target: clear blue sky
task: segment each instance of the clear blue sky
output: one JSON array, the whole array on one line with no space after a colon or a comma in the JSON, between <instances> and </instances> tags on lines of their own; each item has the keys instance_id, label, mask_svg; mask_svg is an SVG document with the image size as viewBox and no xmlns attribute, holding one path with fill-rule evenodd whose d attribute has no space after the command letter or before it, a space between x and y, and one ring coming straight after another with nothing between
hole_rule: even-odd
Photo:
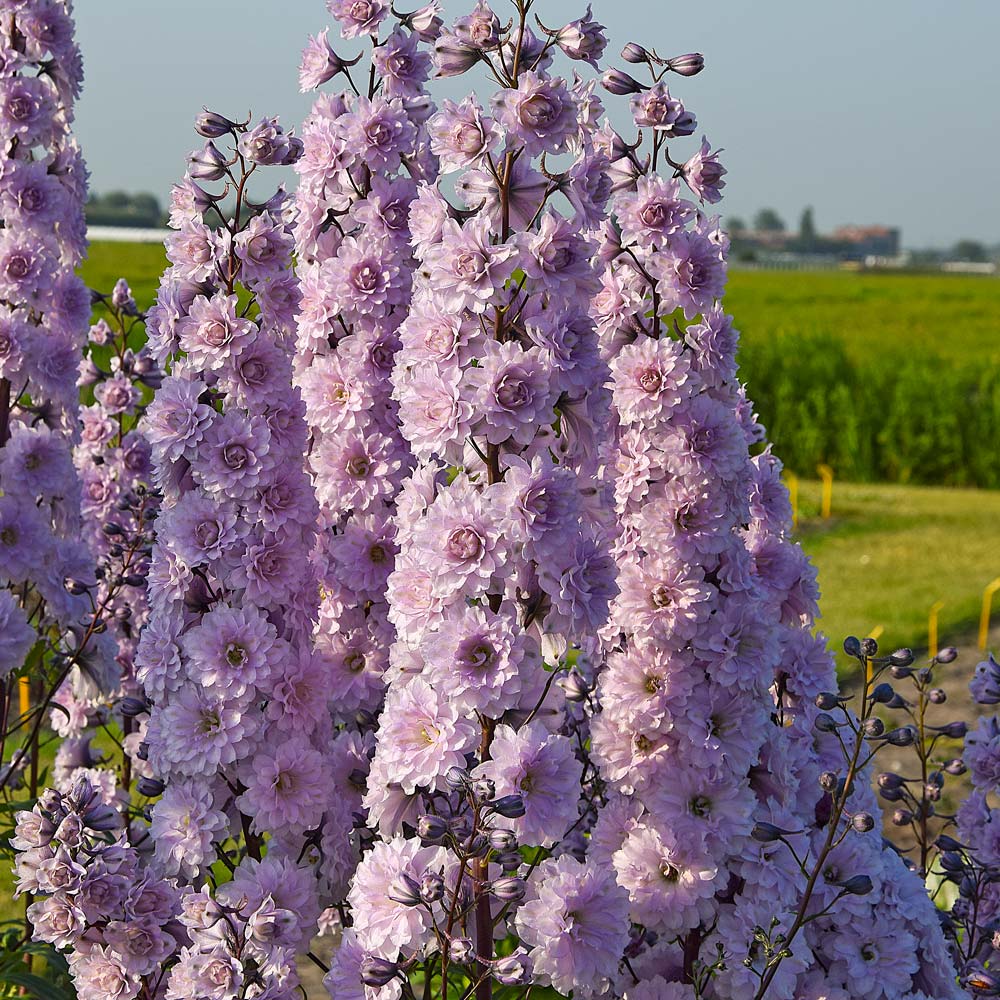
<instances>
[{"instance_id":1,"label":"clear blue sky","mask_svg":"<svg viewBox=\"0 0 1000 1000\"><path fill-rule=\"evenodd\" d=\"M1000 3L995 0L755 0L716 0L712 3L659 0L594 0L594 15L611 29L614 54L633 38L667 55L696 50L705 53L709 68L695 79L674 79L673 89L695 113L713 144L724 146L729 175L723 212L748 218L761 206L773 206L794 227L804 206L813 204L821 232L846 222L899 225L907 246L947 245L964 236L1000 244L1000 108L996 80L996 48L1000 33ZM297 65L306 36L330 24L323 0L81 0L75 7L86 66L85 94L78 108L78 133L93 175L93 190L150 190L163 198L183 171L185 154L197 143L189 124L203 104L228 114L279 114L286 124L299 124L311 99L297 93ZM555 27L578 15L584 5L571 0L537 0L536 11L546 23ZM444 0L452 17L472 7L472 0ZM355 54L360 47L337 39L342 54ZM419 6L422 0L398 0L404 10Z\"/></svg>"}]
</instances>

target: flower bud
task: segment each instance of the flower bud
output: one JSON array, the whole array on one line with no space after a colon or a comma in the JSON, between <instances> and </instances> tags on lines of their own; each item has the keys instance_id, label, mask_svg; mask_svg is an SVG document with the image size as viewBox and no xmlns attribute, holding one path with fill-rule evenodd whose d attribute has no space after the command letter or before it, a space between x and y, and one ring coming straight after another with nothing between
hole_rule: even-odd
<instances>
[{"instance_id":1,"label":"flower bud","mask_svg":"<svg viewBox=\"0 0 1000 1000\"><path fill-rule=\"evenodd\" d=\"M404 872L395 880L391 883L387 892L388 898L404 906L410 907L420 905L422 901L421 896L421 884L409 874Z\"/></svg>"},{"instance_id":2,"label":"flower bud","mask_svg":"<svg viewBox=\"0 0 1000 1000\"><path fill-rule=\"evenodd\" d=\"M911 649L907 648L902 648L893 652L890 656L890 665L898 667L909 667L914 661L915 657Z\"/></svg>"},{"instance_id":3,"label":"flower bud","mask_svg":"<svg viewBox=\"0 0 1000 1000\"><path fill-rule=\"evenodd\" d=\"M68 593L74 596L80 596L88 592L89 588L84 582L72 577L66 577L64 580L64 587Z\"/></svg>"},{"instance_id":4,"label":"flower bud","mask_svg":"<svg viewBox=\"0 0 1000 1000\"><path fill-rule=\"evenodd\" d=\"M963 974L960 980L962 987L976 996L987 997L1000 996L1000 975L991 971L988 971L980 966L976 966Z\"/></svg>"},{"instance_id":5,"label":"flower bud","mask_svg":"<svg viewBox=\"0 0 1000 1000\"><path fill-rule=\"evenodd\" d=\"M949 738L956 739L963 739L966 735L968 731L968 725L966 722L959 720L940 727L930 727L935 731Z\"/></svg>"},{"instance_id":6,"label":"flower bud","mask_svg":"<svg viewBox=\"0 0 1000 1000\"><path fill-rule=\"evenodd\" d=\"M518 850L513 850L496 855L495 860L503 869L506 872L516 872L521 866L523 860L521 855Z\"/></svg>"},{"instance_id":7,"label":"flower bud","mask_svg":"<svg viewBox=\"0 0 1000 1000\"><path fill-rule=\"evenodd\" d=\"M366 986L378 989L386 985L396 978L399 973L399 966L395 963L385 959L369 955L362 960L360 967L360 976L362 983Z\"/></svg>"},{"instance_id":8,"label":"flower bud","mask_svg":"<svg viewBox=\"0 0 1000 1000\"><path fill-rule=\"evenodd\" d=\"M835 709L841 702L838 696L830 692L820 692L814 699L815 706L825 712Z\"/></svg>"},{"instance_id":9,"label":"flower bud","mask_svg":"<svg viewBox=\"0 0 1000 1000\"><path fill-rule=\"evenodd\" d=\"M967 770L966 766L961 758L956 758L949 761L944 765L943 770L950 775L958 776L964 774Z\"/></svg>"},{"instance_id":10,"label":"flower bud","mask_svg":"<svg viewBox=\"0 0 1000 1000\"><path fill-rule=\"evenodd\" d=\"M884 733L885 727L881 719L875 718L866 719L862 726L863 736L868 739L878 738Z\"/></svg>"},{"instance_id":11,"label":"flower bud","mask_svg":"<svg viewBox=\"0 0 1000 1000\"><path fill-rule=\"evenodd\" d=\"M876 686L869 696L870 700L877 704L888 704L892 699L895 693L891 685L885 683L881 683Z\"/></svg>"},{"instance_id":12,"label":"flower bud","mask_svg":"<svg viewBox=\"0 0 1000 1000\"><path fill-rule=\"evenodd\" d=\"M421 840L430 843L437 843L443 840L448 834L448 824L442 817L427 814L420 817L417 824L417 833Z\"/></svg>"},{"instance_id":13,"label":"flower bud","mask_svg":"<svg viewBox=\"0 0 1000 1000\"><path fill-rule=\"evenodd\" d=\"M440 6L438 2L432 2L417 10L401 19L422 41L427 43L435 41L440 34L443 26L443 19L439 16Z\"/></svg>"},{"instance_id":14,"label":"flower bud","mask_svg":"<svg viewBox=\"0 0 1000 1000\"><path fill-rule=\"evenodd\" d=\"M914 743L916 734L912 727L908 726L904 726L890 731L884 735L885 740L892 745L899 747L905 747L910 746Z\"/></svg>"},{"instance_id":15,"label":"flower bud","mask_svg":"<svg viewBox=\"0 0 1000 1000\"><path fill-rule=\"evenodd\" d=\"M934 688L928 692L928 698L931 703L936 705L943 704L947 701L947 694L942 688Z\"/></svg>"},{"instance_id":16,"label":"flower bud","mask_svg":"<svg viewBox=\"0 0 1000 1000\"><path fill-rule=\"evenodd\" d=\"M938 848L942 851L951 852L959 852L964 849L964 845L956 839L946 834L940 834L935 843Z\"/></svg>"},{"instance_id":17,"label":"flower bud","mask_svg":"<svg viewBox=\"0 0 1000 1000\"><path fill-rule=\"evenodd\" d=\"M785 833L782 829L773 824L765 822L759 822L754 825L751 835L754 840L760 843L773 843L781 840Z\"/></svg>"},{"instance_id":18,"label":"flower bud","mask_svg":"<svg viewBox=\"0 0 1000 1000\"><path fill-rule=\"evenodd\" d=\"M947 664L952 662L958 657L958 650L954 647L945 647L944 649L940 650L935 658L938 663Z\"/></svg>"},{"instance_id":19,"label":"flower bud","mask_svg":"<svg viewBox=\"0 0 1000 1000\"><path fill-rule=\"evenodd\" d=\"M498 798L489 805L495 813L508 819L515 819L525 816L525 804L522 796L514 794Z\"/></svg>"},{"instance_id":20,"label":"flower bud","mask_svg":"<svg viewBox=\"0 0 1000 1000\"><path fill-rule=\"evenodd\" d=\"M609 69L603 75L601 81L603 87L612 94L623 96L640 93L648 89L628 74L618 69Z\"/></svg>"},{"instance_id":21,"label":"flower bud","mask_svg":"<svg viewBox=\"0 0 1000 1000\"><path fill-rule=\"evenodd\" d=\"M482 57L482 51L465 43L452 34L444 33L437 40L434 47L434 64L436 68L436 76L440 78L451 77L462 75L473 67Z\"/></svg>"},{"instance_id":22,"label":"flower bud","mask_svg":"<svg viewBox=\"0 0 1000 1000\"><path fill-rule=\"evenodd\" d=\"M696 75L701 72L704 68L705 63L703 55L699 53L690 53L671 58L666 61L666 66L669 70L682 76L689 77Z\"/></svg>"},{"instance_id":23,"label":"flower bud","mask_svg":"<svg viewBox=\"0 0 1000 1000\"><path fill-rule=\"evenodd\" d=\"M164 791L165 784L160 780L143 776L138 779L137 788L139 794L149 798L159 796Z\"/></svg>"},{"instance_id":24,"label":"flower bud","mask_svg":"<svg viewBox=\"0 0 1000 1000\"><path fill-rule=\"evenodd\" d=\"M884 790L888 789L893 790L902 788L905 782L901 776L893 772L882 772L876 778L876 782L879 788Z\"/></svg>"},{"instance_id":25,"label":"flower bud","mask_svg":"<svg viewBox=\"0 0 1000 1000\"><path fill-rule=\"evenodd\" d=\"M876 640L870 637L862 638L860 645L862 655L869 659L875 657L878 652L878 645Z\"/></svg>"},{"instance_id":26,"label":"flower bud","mask_svg":"<svg viewBox=\"0 0 1000 1000\"><path fill-rule=\"evenodd\" d=\"M819 779L819 784L822 790L827 792L831 792L837 787L838 781L838 775L830 770L822 773Z\"/></svg>"},{"instance_id":27,"label":"flower bud","mask_svg":"<svg viewBox=\"0 0 1000 1000\"><path fill-rule=\"evenodd\" d=\"M868 875L862 874L854 876L842 883L842 887L844 891L850 894L861 896L867 895L871 893L873 889L872 879Z\"/></svg>"},{"instance_id":28,"label":"flower bud","mask_svg":"<svg viewBox=\"0 0 1000 1000\"><path fill-rule=\"evenodd\" d=\"M218 138L234 131L235 123L218 113L210 111L206 107L197 117L195 123L195 131L204 137L210 139Z\"/></svg>"},{"instance_id":29,"label":"flower bud","mask_svg":"<svg viewBox=\"0 0 1000 1000\"><path fill-rule=\"evenodd\" d=\"M897 691L886 703L886 707L892 710L899 710L907 707L908 703Z\"/></svg>"},{"instance_id":30,"label":"flower bud","mask_svg":"<svg viewBox=\"0 0 1000 1000\"><path fill-rule=\"evenodd\" d=\"M199 180L216 181L221 179L225 176L228 163L226 157L217 149L213 143L209 140L202 149L192 152L188 159L188 172L191 178Z\"/></svg>"},{"instance_id":31,"label":"flower bud","mask_svg":"<svg viewBox=\"0 0 1000 1000\"><path fill-rule=\"evenodd\" d=\"M816 716L815 723L815 728L821 732L831 733L837 731L838 724L831 715L825 712L821 712Z\"/></svg>"},{"instance_id":32,"label":"flower bud","mask_svg":"<svg viewBox=\"0 0 1000 1000\"><path fill-rule=\"evenodd\" d=\"M857 657L861 655L861 646L860 641L857 637L849 636L844 640L843 647L845 654L852 657Z\"/></svg>"},{"instance_id":33,"label":"flower bud","mask_svg":"<svg viewBox=\"0 0 1000 1000\"><path fill-rule=\"evenodd\" d=\"M443 898L445 889L443 876L439 872L431 871L425 871L421 877L419 893L422 901L428 904L432 904Z\"/></svg>"},{"instance_id":34,"label":"flower bud","mask_svg":"<svg viewBox=\"0 0 1000 1000\"><path fill-rule=\"evenodd\" d=\"M445 775L445 780L448 787L454 791L464 791L469 782L469 776L466 770L455 765L449 768Z\"/></svg>"},{"instance_id":35,"label":"flower bud","mask_svg":"<svg viewBox=\"0 0 1000 1000\"><path fill-rule=\"evenodd\" d=\"M118 704L119 710L124 717L133 718L148 712L150 707L148 703L144 699L128 696L121 699Z\"/></svg>"},{"instance_id":36,"label":"flower bud","mask_svg":"<svg viewBox=\"0 0 1000 1000\"><path fill-rule=\"evenodd\" d=\"M874 829L875 821L872 815L868 813L863 812L854 815L851 822L854 830L860 833L866 833Z\"/></svg>"},{"instance_id":37,"label":"flower bud","mask_svg":"<svg viewBox=\"0 0 1000 1000\"><path fill-rule=\"evenodd\" d=\"M913 820L913 814L910 810L901 807L896 809L892 814L891 821L893 825L899 827L908 826Z\"/></svg>"},{"instance_id":38,"label":"flower bud","mask_svg":"<svg viewBox=\"0 0 1000 1000\"><path fill-rule=\"evenodd\" d=\"M633 42L629 42L623 49L620 56L627 62L633 64L649 63L650 59L650 54L644 47L637 43Z\"/></svg>"},{"instance_id":39,"label":"flower bud","mask_svg":"<svg viewBox=\"0 0 1000 1000\"><path fill-rule=\"evenodd\" d=\"M517 839L513 831L502 829L497 829L490 832L489 839L490 847L497 852L505 852L516 850L517 844Z\"/></svg>"},{"instance_id":40,"label":"flower bud","mask_svg":"<svg viewBox=\"0 0 1000 1000\"><path fill-rule=\"evenodd\" d=\"M491 893L497 898L504 902L518 902L524 898L526 891L526 887L524 879L514 876L506 876L494 880L490 886Z\"/></svg>"}]
</instances>

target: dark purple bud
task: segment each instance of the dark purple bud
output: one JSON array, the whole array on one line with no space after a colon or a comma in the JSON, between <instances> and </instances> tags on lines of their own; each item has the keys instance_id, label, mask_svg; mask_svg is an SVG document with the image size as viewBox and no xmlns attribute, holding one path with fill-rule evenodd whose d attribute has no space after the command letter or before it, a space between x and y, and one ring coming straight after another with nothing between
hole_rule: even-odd
<instances>
[{"instance_id":1,"label":"dark purple bud","mask_svg":"<svg viewBox=\"0 0 1000 1000\"><path fill-rule=\"evenodd\" d=\"M640 93L648 89L624 71L616 69L609 69L603 74L601 82L603 87L612 94L623 96Z\"/></svg>"},{"instance_id":2,"label":"dark purple bud","mask_svg":"<svg viewBox=\"0 0 1000 1000\"><path fill-rule=\"evenodd\" d=\"M397 964L388 960L374 956L367 956L360 964L360 977L364 985L374 988L382 988L396 978L400 970Z\"/></svg>"},{"instance_id":3,"label":"dark purple bud","mask_svg":"<svg viewBox=\"0 0 1000 1000\"><path fill-rule=\"evenodd\" d=\"M881 719L875 718L870 718L862 724L863 736L868 739L878 738L884 733L885 727Z\"/></svg>"},{"instance_id":4,"label":"dark purple bud","mask_svg":"<svg viewBox=\"0 0 1000 1000\"><path fill-rule=\"evenodd\" d=\"M124 536L125 532L121 525L120 525L115 522L108 521L102 526L102 530L105 535L109 537L117 537Z\"/></svg>"},{"instance_id":5,"label":"dark purple bud","mask_svg":"<svg viewBox=\"0 0 1000 1000\"><path fill-rule=\"evenodd\" d=\"M850 894L861 896L867 895L871 893L873 889L873 884L871 878L863 873L852 877L841 884L844 891Z\"/></svg>"},{"instance_id":6,"label":"dark purple bud","mask_svg":"<svg viewBox=\"0 0 1000 1000\"><path fill-rule=\"evenodd\" d=\"M871 814L862 812L854 815L851 822L854 830L860 833L866 833L874 829L875 821Z\"/></svg>"},{"instance_id":7,"label":"dark purple bud","mask_svg":"<svg viewBox=\"0 0 1000 1000\"><path fill-rule=\"evenodd\" d=\"M453 766L446 771L445 780L449 788L454 791L463 791L469 783L469 779L468 772L464 769L457 766Z\"/></svg>"},{"instance_id":8,"label":"dark purple bud","mask_svg":"<svg viewBox=\"0 0 1000 1000\"><path fill-rule=\"evenodd\" d=\"M901 789L888 788L886 789L880 790L881 797L887 801L894 802L902 800L904 796L904 791Z\"/></svg>"},{"instance_id":9,"label":"dark purple bud","mask_svg":"<svg viewBox=\"0 0 1000 1000\"><path fill-rule=\"evenodd\" d=\"M820 692L814 700L816 707L825 712L835 709L841 702L837 695L830 692Z\"/></svg>"},{"instance_id":10,"label":"dark purple bud","mask_svg":"<svg viewBox=\"0 0 1000 1000\"><path fill-rule=\"evenodd\" d=\"M143 776L139 778L137 785L137 789L140 795L147 797L155 797L161 795L164 789L164 783L160 780Z\"/></svg>"},{"instance_id":11,"label":"dark purple bud","mask_svg":"<svg viewBox=\"0 0 1000 1000\"><path fill-rule=\"evenodd\" d=\"M524 880L515 876L505 876L492 881L490 888L491 893L503 902L518 902L524 898L526 891L526 886Z\"/></svg>"},{"instance_id":12,"label":"dark purple bud","mask_svg":"<svg viewBox=\"0 0 1000 1000\"><path fill-rule=\"evenodd\" d=\"M898 710L907 707L907 701L897 692L885 703L886 707L892 710Z\"/></svg>"},{"instance_id":13,"label":"dark purple bud","mask_svg":"<svg viewBox=\"0 0 1000 1000\"><path fill-rule=\"evenodd\" d=\"M492 811L501 816L508 819L515 819L525 816L525 805L523 797L519 795L513 794L501 797L490 803L490 807Z\"/></svg>"},{"instance_id":14,"label":"dark purple bud","mask_svg":"<svg viewBox=\"0 0 1000 1000\"><path fill-rule=\"evenodd\" d=\"M622 50L621 57L627 62L633 64L641 64L650 62L650 53L642 46L634 42L629 42Z\"/></svg>"},{"instance_id":15,"label":"dark purple bud","mask_svg":"<svg viewBox=\"0 0 1000 1000\"><path fill-rule=\"evenodd\" d=\"M501 829L490 831L489 838L489 842L492 849L498 852L508 852L516 849L517 845L517 838L513 831Z\"/></svg>"},{"instance_id":16,"label":"dark purple bud","mask_svg":"<svg viewBox=\"0 0 1000 1000\"><path fill-rule=\"evenodd\" d=\"M878 645L876 640L870 637L867 637L861 640L861 652L864 657L871 659L878 655Z\"/></svg>"},{"instance_id":17,"label":"dark purple bud","mask_svg":"<svg viewBox=\"0 0 1000 1000\"><path fill-rule=\"evenodd\" d=\"M64 586L68 593L75 596L79 596L88 592L89 588L85 583L75 578L70 577L66 577L64 581Z\"/></svg>"},{"instance_id":18,"label":"dark purple bud","mask_svg":"<svg viewBox=\"0 0 1000 1000\"><path fill-rule=\"evenodd\" d=\"M584 678L578 672L573 671L560 681L567 700L574 703L585 701L589 693L589 686Z\"/></svg>"},{"instance_id":19,"label":"dark purple bud","mask_svg":"<svg viewBox=\"0 0 1000 1000\"><path fill-rule=\"evenodd\" d=\"M506 872L513 872L519 869L523 860L520 853L516 850L505 852L496 855L495 860Z\"/></svg>"},{"instance_id":20,"label":"dark purple bud","mask_svg":"<svg viewBox=\"0 0 1000 1000\"><path fill-rule=\"evenodd\" d=\"M947 694L942 688L934 688L928 692L928 698L931 703L937 705L944 704L947 700Z\"/></svg>"},{"instance_id":21,"label":"dark purple bud","mask_svg":"<svg viewBox=\"0 0 1000 1000\"><path fill-rule=\"evenodd\" d=\"M753 828L751 835L754 840L760 843L771 843L780 841L785 834L785 831L773 824L765 822L757 822Z\"/></svg>"},{"instance_id":22,"label":"dark purple bud","mask_svg":"<svg viewBox=\"0 0 1000 1000\"><path fill-rule=\"evenodd\" d=\"M903 808L898 808L893 812L891 820L892 824L898 827L908 826L913 820L913 814L910 810Z\"/></svg>"},{"instance_id":23,"label":"dark purple bud","mask_svg":"<svg viewBox=\"0 0 1000 1000\"><path fill-rule=\"evenodd\" d=\"M931 681L933 674L931 667L923 667L918 670L916 675L919 682L923 684L929 683Z\"/></svg>"},{"instance_id":24,"label":"dark purple bud","mask_svg":"<svg viewBox=\"0 0 1000 1000\"><path fill-rule=\"evenodd\" d=\"M815 719L815 728L821 732L834 732L838 729L838 724L832 716L825 712L820 712Z\"/></svg>"},{"instance_id":25,"label":"dark purple bud","mask_svg":"<svg viewBox=\"0 0 1000 1000\"><path fill-rule=\"evenodd\" d=\"M209 140L202 149L191 153L188 159L188 173L194 179L199 180L216 181L221 179L225 176L228 162L225 156L217 149L213 143Z\"/></svg>"},{"instance_id":26,"label":"dark purple bud","mask_svg":"<svg viewBox=\"0 0 1000 1000\"><path fill-rule=\"evenodd\" d=\"M908 648L904 648L894 651L890 656L890 662L892 666L901 667L909 667L914 661L915 657L912 651Z\"/></svg>"},{"instance_id":27,"label":"dark purple bud","mask_svg":"<svg viewBox=\"0 0 1000 1000\"><path fill-rule=\"evenodd\" d=\"M959 758L955 758L948 762L944 766L944 771L950 775L958 776L964 774L967 769L963 761Z\"/></svg>"},{"instance_id":28,"label":"dark purple bud","mask_svg":"<svg viewBox=\"0 0 1000 1000\"><path fill-rule=\"evenodd\" d=\"M235 123L218 113L210 111L206 107L197 117L195 123L195 130L204 137L210 139L218 138L234 131Z\"/></svg>"},{"instance_id":29,"label":"dark purple bud","mask_svg":"<svg viewBox=\"0 0 1000 1000\"><path fill-rule=\"evenodd\" d=\"M936 845L941 851L952 852L959 852L963 850L965 845L956 839L946 834L940 834L936 841Z\"/></svg>"},{"instance_id":30,"label":"dark purple bud","mask_svg":"<svg viewBox=\"0 0 1000 1000\"><path fill-rule=\"evenodd\" d=\"M445 889L443 876L438 872L428 871L423 873L420 880L420 897L426 904L432 904L443 898Z\"/></svg>"},{"instance_id":31,"label":"dark purple bud","mask_svg":"<svg viewBox=\"0 0 1000 1000\"><path fill-rule=\"evenodd\" d=\"M859 639L854 636L849 636L844 640L843 647L844 651L848 656L857 657L861 655L861 644Z\"/></svg>"},{"instance_id":32,"label":"dark purple bud","mask_svg":"<svg viewBox=\"0 0 1000 1000\"><path fill-rule=\"evenodd\" d=\"M912 745L915 741L916 735L914 729L909 726L905 726L889 731L885 736L886 741L892 745L899 747L906 747Z\"/></svg>"},{"instance_id":33,"label":"dark purple bud","mask_svg":"<svg viewBox=\"0 0 1000 1000\"><path fill-rule=\"evenodd\" d=\"M870 700L877 704L888 704L892 699L895 693L893 688L888 683L881 683L876 686L870 695Z\"/></svg>"},{"instance_id":34,"label":"dark purple bud","mask_svg":"<svg viewBox=\"0 0 1000 1000\"><path fill-rule=\"evenodd\" d=\"M949 738L956 739L963 739L966 735L968 731L968 724L963 721L956 721L941 727L930 727L937 732Z\"/></svg>"},{"instance_id":35,"label":"dark purple bud","mask_svg":"<svg viewBox=\"0 0 1000 1000\"><path fill-rule=\"evenodd\" d=\"M940 651L935 658L936 661L942 664L947 664L952 662L958 657L958 650L954 647L946 647Z\"/></svg>"},{"instance_id":36,"label":"dark purple bud","mask_svg":"<svg viewBox=\"0 0 1000 1000\"><path fill-rule=\"evenodd\" d=\"M437 843L443 840L448 834L448 823L440 817L432 815L423 815L418 819L417 832L421 840L431 843Z\"/></svg>"},{"instance_id":37,"label":"dark purple bud","mask_svg":"<svg viewBox=\"0 0 1000 1000\"><path fill-rule=\"evenodd\" d=\"M122 715L129 718L133 718L146 713L149 711L149 704L145 699L128 696L121 699L118 706Z\"/></svg>"},{"instance_id":38,"label":"dark purple bud","mask_svg":"<svg viewBox=\"0 0 1000 1000\"><path fill-rule=\"evenodd\" d=\"M420 905L422 901L421 896L421 884L409 874L404 872L394 881L390 884L387 894L390 899L404 906L410 907Z\"/></svg>"},{"instance_id":39,"label":"dark purple bud","mask_svg":"<svg viewBox=\"0 0 1000 1000\"><path fill-rule=\"evenodd\" d=\"M908 678L913 675L913 671L911 667L897 666L893 665L890 669L890 673L893 678L899 680Z\"/></svg>"},{"instance_id":40,"label":"dark purple bud","mask_svg":"<svg viewBox=\"0 0 1000 1000\"><path fill-rule=\"evenodd\" d=\"M883 790L889 789L892 790L902 788L904 784L904 779L899 775L893 772L882 772L877 776L876 781L879 788Z\"/></svg>"},{"instance_id":41,"label":"dark purple bud","mask_svg":"<svg viewBox=\"0 0 1000 1000\"><path fill-rule=\"evenodd\" d=\"M683 76L688 77L694 76L701 72L704 68L705 63L703 55L699 53L690 53L668 59L665 64L669 70Z\"/></svg>"},{"instance_id":42,"label":"dark purple bud","mask_svg":"<svg viewBox=\"0 0 1000 1000\"><path fill-rule=\"evenodd\" d=\"M838 775L830 770L821 774L819 780L819 784L822 789L827 792L831 792L837 787L838 781Z\"/></svg>"}]
</instances>

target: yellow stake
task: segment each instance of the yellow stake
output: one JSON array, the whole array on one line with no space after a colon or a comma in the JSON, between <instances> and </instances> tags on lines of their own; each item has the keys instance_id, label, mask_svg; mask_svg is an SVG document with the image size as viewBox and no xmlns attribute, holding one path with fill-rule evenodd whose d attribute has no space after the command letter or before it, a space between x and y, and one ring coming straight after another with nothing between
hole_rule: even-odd
<instances>
[{"instance_id":1,"label":"yellow stake","mask_svg":"<svg viewBox=\"0 0 1000 1000\"><path fill-rule=\"evenodd\" d=\"M818 464L817 470L822 479L822 491L821 514L822 518L826 519L831 516L832 506L832 496L833 480L834 476L832 468L826 464Z\"/></svg>"},{"instance_id":2,"label":"yellow stake","mask_svg":"<svg viewBox=\"0 0 1000 1000\"><path fill-rule=\"evenodd\" d=\"M19 705L21 718L26 716L30 709L30 681L28 677L21 677L19 680Z\"/></svg>"},{"instance_id":3,"label":"yellow stake","mask_svg":"<svg viewBox=\"0 0 1000 1000\"><path fill-rule=\"evenodd\" d=\"M799 479L794 473L786 469L784 473L789 493L789 497L792 513L792 524L793 530L797 530L799 522Z\"/></svg>"},{"instance_id":4,"label":"yellow stake","mask_svg":"<svg viewBox=\"0 0 1000 1000\"><path fill-rule=\"evenodd\" d=\"M867 637L877 641L880 638L884 631L884 627L882 625L878 625L870 631Z\"/></svg>"},{"instance_id":5,"label":"yellow stake","mask_svg":"<svg viewBox=\"0 0 1000 1000\"><path fill-rule=\"evenodd\" d=\"M939 600L932 605L929 614L928 632L929 650L929 654L931 658L935 657L938 652L938 616L940 611L945 605L944 601Z\"/></svg>"},{"instance_id":6,"label":"yellow stake","mask_svg":"<svg viewBox=\"0 0 1000 1000\"><path fill-rule=\"evenodd\" d=\"M979 649L984 652L987 648L993 595L1000 589L1000 576L988 584L984 591L979 631Z\"/></svg>"}]
</instances>

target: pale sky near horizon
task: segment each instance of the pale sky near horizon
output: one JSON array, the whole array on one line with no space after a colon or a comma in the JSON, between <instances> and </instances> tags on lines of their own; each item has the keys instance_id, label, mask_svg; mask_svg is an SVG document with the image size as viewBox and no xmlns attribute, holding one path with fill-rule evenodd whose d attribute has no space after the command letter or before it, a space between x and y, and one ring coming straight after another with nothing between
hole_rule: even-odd
<instances>
[{"instance_id":1,"label":"pale sky near horizon","mask_svg":"<svg viewBox=\"0 0 1000 1000\"><path fill-rule=\"evenodd\" d=\"M905 246L949 245L964 237L1000 244L1000 104L995 73L1000 7L998 0L843 0L831 4L793 0L716 0L712 3L672 3L665 0L593 0L594 16L610 28L614 57L628 40L637 40L667 55L700 50L707 58L707 69L694 79L671 78L671 88L698 117L699 127L723 153L729 173L721 212L750 219L761 206L775 207L793 229L804 207L812 204L821 233L843 223L899 225ZM77 111L77 132L91 170L93 191L150 190L165 201L171 184L184 173L186 153L200 143L190 125L203 104L231 116L278 114L286 125L298 125L313 97L297 93L297 66L305 38L332 23L322 0L76 0L76 15L86 68L85 91ZM587 4L574 0L537 0L535 10L548 26L558 26L579 15ZM474 0L444 0L451 18L472 7ZM332 34L340 54L353 55L361 48ZM417 8L423 0L397 0L401 10Z\"/></svg>"}]
</instances>

